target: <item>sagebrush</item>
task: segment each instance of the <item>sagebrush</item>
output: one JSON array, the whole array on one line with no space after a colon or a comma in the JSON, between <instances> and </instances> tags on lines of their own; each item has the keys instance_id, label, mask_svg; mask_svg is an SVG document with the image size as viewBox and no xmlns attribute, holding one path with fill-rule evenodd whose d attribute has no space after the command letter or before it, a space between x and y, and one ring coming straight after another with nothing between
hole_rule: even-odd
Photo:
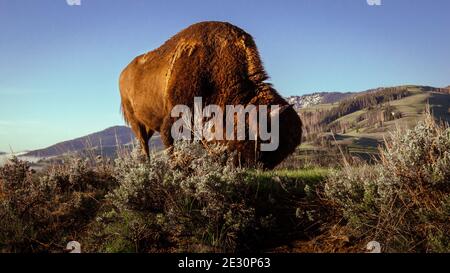
<instances>
[{"instance_id":1,"label":"sagebrush","mask_svg":"<svg viewBox=\"0 0 450 273\"><path fill-rule=\"evenodd\" d=\"M425 120L418 123L414 128L406 130L398 129L386 140L386 147L380 150L381 159L376 165L346 166L341 170L332 172L325 187L326 194L338 205L352 229L354 235L369 240L377 240L382 243L385 252L450 252L450 128L444 125L438 125L429 113Z\"/></svg>"},{"instance_id":2,"label":"sagebrush","mask_svg":"<svg viewBox=\"0 0 450 273\"><path fill-rule=\"evenodd\" d=\"M26 162L14 159L0 169L2 189L0 215L2 219L0 242L2 251L11 252L60 252L68 240L79 240L86 252L210 252L261 251L281 241L306 235L304 228L311 226L320 219L315 197L315 188L321 180L321 175L307 176L303 179L236 167L232 161L233 155L226 154L226 148L220 145L205 146L200 143L179 142L171 151L152 155L148 161L138 149L130 153L124 153L114 161L98 158L95 162L74 157L39 173L32 171Z\"/></svg>"}]
</instances>

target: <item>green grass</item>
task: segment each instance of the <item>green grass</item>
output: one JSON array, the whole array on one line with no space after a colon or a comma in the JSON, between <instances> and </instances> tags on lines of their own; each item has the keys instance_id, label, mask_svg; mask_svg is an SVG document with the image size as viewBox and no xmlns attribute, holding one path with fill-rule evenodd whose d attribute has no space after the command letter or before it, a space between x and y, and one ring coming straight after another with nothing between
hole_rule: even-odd
<instances>
[{"instance_id":1,"label":"green grass","mask_svg":"<svg viewBox=\"0 0 450 273\"><path fill-rule=\"evenodd\" d=\"M304 149L306 150L318 148L312 143L310 142L304 142L302 143L301 143L300 147L297 148L300 149Z\"/></svg>"},{"instance_id":2,"label":"green grass","mask_svg":"<svg viewBox=\"0 0 450 273\"><path fill-rule=\"evenodd\" d=\"M367 111L367 109L363 109L363 110L356 111L345 116L341 117L332 123L341 122L346 122L350 123L352 122L356 122L356 119L360 116L366 113Z\"/></svg>"},{"instance_id":3,"label":"green grass","mask_svg":"<svg viewBox=\"0 0 450 273\"><path fill-rule=\"evenodd\" d=\"M299 182L310 183L315 183L322 182L330 172L330 169L324 168L312 168L308 169L301 169L289 170L285 169L281 170L274 170L270 171L256 172L257 178L263 180L268 179L272 179L275 177L279 177L283 181Z\"/></svg>"},{"instance_id":4,"label":"green grass","mask_svg":"<svg viewBox=\"0 0 450 273\"><path fill-rule=\"evenodd\" d=\"M281 177L285 177L289 179L301 181L318 182L320 182L324 180L330 171L330 169L322 168L310 168L312 169L308 169L286 170L278 170L269 172L270 174Z\"/></svg>"},{"instance_id":5,"label":"green grass","mask_svg":"<svg viewBox=\"0 0 450 273\"><path fill-rule=\"evenodd\" d=\"M321 168L311 168L309 169L301 169L289 170L285 169L281 170L263 171L252 170L248 171L254 176L254 185L261 196L276 196L280 197L293 196L303 196L306 194L307 188L313 189L324 182L331 169Z\"/></svg>"},{"instance_id":6,"label":"green grass","mask_svg":"<svg viewBox=\"0 0 450 273\"><path fill-rule=\"evenodd\" d=\"M397 111L399 111L407 117L411 116L416 117L421 116L421 115L425 109L426 104L430 96L430 93L426 92L422 92L424 93L418 93L415 95L410 96L400 100L394 101L393 101L389 104L394 107Z\"/></svg>"}]
</instances>

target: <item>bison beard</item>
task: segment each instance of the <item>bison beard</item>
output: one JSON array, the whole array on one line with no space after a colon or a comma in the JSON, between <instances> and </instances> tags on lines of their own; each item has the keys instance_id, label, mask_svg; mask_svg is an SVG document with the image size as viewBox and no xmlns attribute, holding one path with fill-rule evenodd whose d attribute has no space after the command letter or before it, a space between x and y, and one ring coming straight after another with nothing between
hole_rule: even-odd
<instances>
[{"instance_id":1,"label":"bison beard","mask_svg":"<svg viewBox=\"0 0 450 273\"><path fill-rule=\"evenodd\" d=\"M202 97L204 105L216 104L224 109L226 105L274 105L287 106L288 104L270 84L264 82L268 77L262 65L257 48L252 37L240 28L224 22L201 22L193 25L178 33L157 49L137 57L125 68L120 77L121 106L125 120L131 127L139 141L146 155L149 156L148 142L155 131L160 132L163 143L167 147L173 146L171 128L176 119L171 117L171 109L177 105L186 105L193 109L194 97ZM255 142L251 140L225 142L230 151L237 151L236 161L243 165L258 163L265 168L273 168L294 151L301 141L302 124L298 115L292 107L286 107L279 114L279 147L274 151L260 151L255 154Z\"/></svg>"}]
</instances>

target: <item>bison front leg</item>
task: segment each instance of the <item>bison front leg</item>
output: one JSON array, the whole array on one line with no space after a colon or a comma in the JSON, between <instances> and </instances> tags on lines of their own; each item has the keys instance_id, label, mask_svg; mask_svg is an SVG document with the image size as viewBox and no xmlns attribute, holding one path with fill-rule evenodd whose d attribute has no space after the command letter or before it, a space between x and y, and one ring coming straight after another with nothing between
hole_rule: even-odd
<instances>
[{"instance_id":1,"label":"bison front leg","mask_svg":"<svg viewBox=\"0 0 450 273\"><path fill-rule=\"evenodd\" d=\"M166 148L172 147L174 143L174 140L171 133L171 129L174 122L172 117L166 117L163 121L160 131L161 139Z\"/></svg>"},{"instance_id":2,"label":"bison front leg","mask_svg":"<svg viewBox=\"0 0 450 273\"><path fill-rule=\"evenodd\" d=\"M146 133L145 137L142 142L141 145L143 148L144 153L147 159L148 158L150 157L149 145L149 142L151 138L154 133L154 131L150 129L146 129Z\"/></svg>"}]
</instances>

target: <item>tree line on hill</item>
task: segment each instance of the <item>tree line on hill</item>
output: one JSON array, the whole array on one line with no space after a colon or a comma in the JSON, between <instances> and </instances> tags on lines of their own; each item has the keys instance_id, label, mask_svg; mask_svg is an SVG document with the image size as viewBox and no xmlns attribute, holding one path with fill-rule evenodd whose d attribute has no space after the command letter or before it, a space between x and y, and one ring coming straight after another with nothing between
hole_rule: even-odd
<instances>
[{"instance_id":1,"label":"tree line on hill","mask_svg":"<svg viewBox=\"0 0 450 273\"><path fill-rule=\"evenodd\" d=\"M319 133L334 131L333 132L345 133L353 124L343 121L337 121L339 118L360 110L366 109L368 110L357 118L357 122L365 120L372 125L378 124L382 125L383 122L398 118L401 118L401 113L395 113L389 102L401 99L410 96L411 92L405 87L392 87L380 89L376 91L369 92L345 99L336 106L330 109L318 109L315 111L304 111L300 112L305 130L305 137L307 141L314 140Z\"/></svg>"}]
</instances>

